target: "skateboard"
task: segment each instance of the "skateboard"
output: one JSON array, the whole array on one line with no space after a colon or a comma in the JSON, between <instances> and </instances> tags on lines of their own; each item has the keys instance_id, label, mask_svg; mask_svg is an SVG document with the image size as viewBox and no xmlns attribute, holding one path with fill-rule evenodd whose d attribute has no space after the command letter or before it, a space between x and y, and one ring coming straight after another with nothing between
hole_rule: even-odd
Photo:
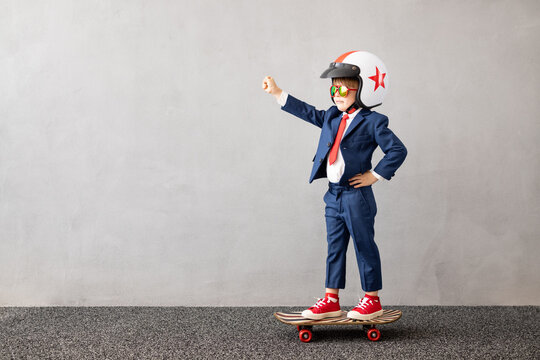
<instances>
[{"instance_id":1,"label":"skateboard","mask_svg":"<svg viewBox=\"0 0 540 360\"><path fill-rule=\"evenodd\" d=\"M383 310L383 315L368 321L362 320L358 320L347 318L347 312L343 311L342 312L341 316L319 320L313 320L302 317L300 312L284 313L286 312L277 312L273 314L277 319L283 323L297 326L297 330L299 331L299 339L303 342L310 342L312 339L312 327L316 325L360 325L366 334L369 340L374 341L378 341L381 336L380 332L376 327L376 325L391 323L398 320L402 316L402 312L399 310Z\"/></svg>"}]
</instances>

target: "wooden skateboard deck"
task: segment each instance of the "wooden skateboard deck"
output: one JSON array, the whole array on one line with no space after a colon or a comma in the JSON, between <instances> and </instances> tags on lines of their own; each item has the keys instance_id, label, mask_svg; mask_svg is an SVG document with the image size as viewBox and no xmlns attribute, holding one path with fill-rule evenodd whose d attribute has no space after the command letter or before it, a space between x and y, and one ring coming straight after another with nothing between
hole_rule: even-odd
<instances>
[{"instance_id":1,"label":"wooden skateboard deck","mask_svg":"<svg viewBox=\"0 0 540 360\"><path fill-rule=\"evenodd\" d=\"M398 320L402 316L402 312L399 310L383 310L383 315L368 321L362 320L358 320L347 318L347 312L343 311L342 312L341 316L319 320L313 320L302 317L300 312L290 312L292 313L278 312L274 313L274 316L283 323L297 326L299 333L299 337L302 342L309 342L312 338L312 334L311 330L314 325L360 325L364 331L366 331L368 338L373 341L376 341L380 339L380 331L376 329L376 325L391 323Z\"/></svg>"}]
</instances>

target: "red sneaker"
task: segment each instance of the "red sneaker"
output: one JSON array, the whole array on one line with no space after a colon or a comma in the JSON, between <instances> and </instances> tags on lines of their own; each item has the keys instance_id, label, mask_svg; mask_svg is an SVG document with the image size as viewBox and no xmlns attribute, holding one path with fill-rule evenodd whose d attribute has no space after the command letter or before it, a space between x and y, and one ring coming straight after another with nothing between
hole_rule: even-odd
<instances>
[{"instance_id":1,"label":"red sneaker","mask_svg":"<svg viewBox=\"0 0 540 360\"><path fill-rule=\"evenodd\" d=\"M338 317L342 314L339 303L339 298L334 294L327 293L324 299L318 299L317 303L313 306L302 312L302 316L307 319L318 320L333 317Z\"/></svg>"},{"instance_id":2,"label":"red sneaker","mask_svg":"<svg viewBox=\"0 0 540 360\"><path fill-rule=\"evenodd\" d=\"M361 320L370 320L375 318L383 314L383 312L379 297L371 296L366 294L360 301L358 305L350 311L348 312L347 317L349 318Z\"/></svg>"}]
</instances>

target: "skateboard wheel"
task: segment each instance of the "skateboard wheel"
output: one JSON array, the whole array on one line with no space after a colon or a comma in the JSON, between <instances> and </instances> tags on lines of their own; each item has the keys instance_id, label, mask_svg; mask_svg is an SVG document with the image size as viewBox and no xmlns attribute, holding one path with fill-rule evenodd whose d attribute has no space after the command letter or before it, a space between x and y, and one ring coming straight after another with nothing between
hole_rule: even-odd
<instances>
[{"instance_id":1,"label":"skateboard wheel","mask_svg":"<svg viewBox=\"0 0 540 360\"><path fill-rule=\"evenodd\" d=\"M302 342L306 342L306 343L311 341L312 337L312 333L311 331L307 329L302 329L304 330L300 330L299 335L299 337Z\"/></svg>"},{"instance_id":2,"label":"skateboard wheel","mask_svg":"<svg viewBox=\"0 0 540 360\"><path fill-rule=\"evenodd\" d=\"M369 329L367 333L368 339L372 341L377 341L379 340L381 335L379 330L375 328L371 328L373 329Z\"/></svg>"}]
</instances>

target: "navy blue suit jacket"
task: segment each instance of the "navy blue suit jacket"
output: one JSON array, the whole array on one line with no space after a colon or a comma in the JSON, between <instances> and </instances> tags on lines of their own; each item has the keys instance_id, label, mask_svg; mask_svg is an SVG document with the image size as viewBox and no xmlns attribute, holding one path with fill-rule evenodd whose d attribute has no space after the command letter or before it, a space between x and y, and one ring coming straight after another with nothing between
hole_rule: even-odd
<instances>
[{"instance_id":1,"label":"navy blue suit jacket","mask_svg":"<svg viewBox=\"0 0 540 360\"><path fill-rule=\"evenodd\" d=\"M352 121L342 139L340 147L345 163L345 171L340 180L340 185L348 185L348 179L359 173L364 173L372 168L371 159L375 149L380 146L385 155L376 166L374 171L389 181L405 159L407 154L407 149L399 139L388 127L388 119L385 115L366 109L361 109ZM314 107L294 97L289 94L286 103L282 109L322 129L309 182L315 179L326 177L326 160L331 147L335 139L341 119L342 113L335 105L326 110L318 110Z\"/></svg>"}]
</instances>

